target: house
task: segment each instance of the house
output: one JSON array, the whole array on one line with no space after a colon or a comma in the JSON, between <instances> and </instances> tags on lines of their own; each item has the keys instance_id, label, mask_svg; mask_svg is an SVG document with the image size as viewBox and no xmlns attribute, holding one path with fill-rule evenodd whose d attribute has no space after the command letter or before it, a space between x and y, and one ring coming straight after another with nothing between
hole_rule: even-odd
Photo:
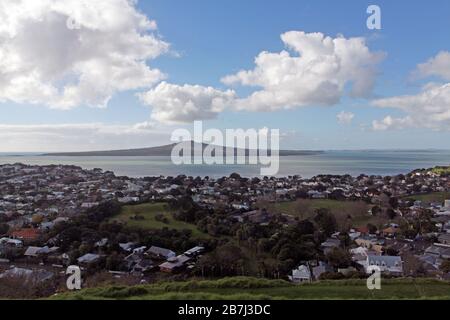
<instances>
[{"instance_id":1,"label":"house","mask_svg":"<svg viewBox=\"0 0 450 320\"><path fill-rule=\"evenodd\" d=\"M444 259L450 259L450 247L448 247L444 245L435 244L425 249L425 254L430 255L431 255Z\"/></svg>"},{"instance_id":2,"label":"house","mask_svg":"<svg viewBox=\"0 0 450 320\"><path fill-rule=\"evenodd\" d=\"M366 227L359 227L355 228L355 231L360 233L363 236L369 235L369 233L370 233L368 228Z\"/></svg>"},{"instance_id":3,"label":"house","mask_svg":"<svg viewBox=\"0 0 450 320\"><path fill-rule=\"evenodd\" d=\"M44 270L35 270L22 268L14 267L0 274L0 278L18 278L27 283L32 283L34 284L44 282L50 280L54 277L54 273Z\"/></svg>"},{"instance_id":4,"label":"house","mask_svg":"<svg viewBox=\"0 0 450 320\"><path fill-rule=\"evenodd\" d=\"M439 243L447 245L450 245L450 233L445 233L447 234L443 234L439 235L438 239Z\"/></svg>"},{"instance_id":5,"label":"house","mask_svg":"<svg viewBox=\"0 0 450 320\"><path fill-rule=\"evenodd\" d=\"M144 273L149 271L155 267L155 266L154 262L150 259L144 258L143 254L140 252L135 251L123 259L125 260L126 266L129 271L134 272Z\"/></svg>"},{"instance_id":6,"label":"house","mask_svg":"<svg viewBox=\"0 0 450 320\"><path fill-rule=\"evenodd\" d=\"M50 231L54 226L54 222L42 222L39 227L39 229L45 232L46 231Z\"/></svg>"},{"instance_id":7,"label":"house","mask_svg":"<svg viewBox=\"0 0 450 320\"><path fill-rule=\"evenodd\" d=\"M189 257L195 257L199 255L203 252L205 248L200 246L197 246L185 252L184 254Z\"/></svg>"},{"instance_id":8,"label":"house","mask_svg":"<svg viewBox=\"0 0 450 320\"><path fill-rule=\"evenodd\" d=\"M133 272L145 273L151 271L154 267L155 269L155 265L153 261L149 259L142 259L135 264L132 271Z\"/></svg>"},{"instance_id":9,"label":"house","mask_svg":"<svg viewBox=\"0 0 450 320\"><path fill-rule=\"evenodd\" d=\"M23 246L23 242L21 240L8 238L5 237L0 239L0 245L6 245L12 247L21 248Z\"/></svg>"},{"instance_id":10,"label":"house","mask_svg":"<svg viewBox=\"0 0 450 320\"><path fill-rule=\"evenodd\" d=\"M11 235L12 238L21 240L24 242L33 242L39 239L40 235L40 231L39 229L29 228L24 228L12 232Z\"/></svg>"},{"instance_id":11,"label":"house","mask_svg":"<svg viewBox=\"0 0 450 320\"><path fill-rule=\"evenodd\" d=\"M361 235L361 233L352 229L348 234L351 240L353 241L360 237Z\"/></svg>"},{"instance_id":12,"label":"house","mask_svg":"<svg viewBox=\"0 0 450 320\"><path fill-rule=\"evenodd\" d=\"M176 256L176 253L168 249L163 248L154 246L152 246L146 253L149 255L154 257L158 259L162 259L167 260Z\"/></svg>"},{"instance_id":13,"label":"house","mask_svg":"<svg viewBox=\"0 0 450 320\"><path fill-rule=\"evenodd\" d=\"M340 247L341 243L340 239L328 238L326 241L321 244L321 247L325 254L327 254L333 250L335 248L336 248Z\"/></svg>"},{"instance_id":14,"label":"house","mask_svg":"<svg viewBox=\"0 0 450 320\"><path fill-rule=\"evenodd\" d=\"M39 255L39 253L42 248L40 247L33 247L31 246L27 248L24 254L25 257L38 257Z\"/></svg>"},{"instance_id":15,"label":"house","mask_svg":"<svg viewBox=\"0 0 450 320\"><path fill-rule=\"evenodd\" d=\"M403 275L403 262L401 257L397 256L386 256L368 255L368 256L364 265L366 273L370 274L371 272L368 270L369 266L376 266L380 267L382 273L386 273L397 276Z\"/></svg>"},{"instance_id":16,"label":"house","mask_svg":"<svg viewBox=\"0 0 450 320\"><path fill-rule=\"evenodd\" d=\"M358 247L353 249L352 250L351 248L350 253L352 257L352 261L353 261L359 264L364 265L369 255L378 255L375 251L371 251L368 249L364 247Z\"/></svg>"},{"instance_id":17,"label":"house","mask_svg":"<svg viewBox=\"0 0 450 320\"><path fill-rule=\"evenodd\" d=\"M399 231L398 228L396 228L391 226L383 230L382 231L382 235L386 237L395 237Z\"/></svg>"},{"instance_id":18,"label":"house","mask_svg":"<svg viewBox=\"0 0 450 320\"><path fill-rule=\"evenodd\" d=\"M96 254L89 253L82 256L77 259L77 262L81 265L87 266L95 263L99 261L101 257L100 255Z\"/></svg>"},{"instance_id":19,"label":"house","mask_svg":"<svg viewBox=\"0 0 450 320\"><path fill-rule=\"evenodd\" d=\"M297 269L292 270L292 275L289 276L289 280L294 283L298 284L303 283L309 283L312 281L312 277L311 272L308 266L304 265L300 265Z\"/></svg>"},{"instance_id":20,"label":"house","mask_svg":"<svg viewBox=\"0 0 450 320\"><path fill-rule=\"evenodd\" d=\"M440 267L443 261L443 260L440 256L427 253L425 253L416 257L422 262L423 266L428 274L439 274Z\"/></svg>"},{"instance_id":21,"label":"house","mask_svg":"<svg viewBox=\"0 0 450 320\"><path fill-rule=\"evenodd\" d=\"M95 247L101 248L106 246L107 245L109 240L106 238L104 238L100 240L95 243Z\"/></svg>"},{"instance_id":22,"label":"house","mask_svg":"<svg viewBox=\"0 0 450 320\"><path fill-rule=\"evenodd\" d=\"M192 259L191 258L185 255L179 255L181 256L173 257L169 258L168 261L160 265L159 267L162 272L172 273L178 271L186 266L187 262L188 262Z\"/></svg>"},{"instance_id":23,"label":"house","mask_svg":"<svg viewBox=\"0 0 450 320\"><path fill-rule=\"evenodd\" d=\"M244 213L242 216L244 220L246 219L250 222L255 224L259 224L261 225L269 223L271 219L272 215L265 209L260 209L262 210L256 210Z\"/></svg>"},{"instance_id":24,"label":"house","mask_svg":"<svg viewBox=\"0 0 450 320\"><path fill-rule=\"evenodd\" d=\"M143 254L147 248L146 246L143 246L133 249L133 253L139 254Z\"/></svg>"},{"instance_id":25,"label":"house","mask_svg":"<svg viewBox=\"0 0 450 320\"><path fill-rule=\"evenodd\" d=\"M127 242L129 243L120 243L119 246L121 249L127 252L131 252L134 248L136 245L136 244L132 242Z\"/></svg>"},{"instance_id":26,"label":"house","mask_svg":"<svg viewBox=\"0 0 450 320\"><path fill-rule=\"evenodd\" d=\"M381 244L380 245L376 239L374 239L366 237L362 237L355 240L355 243L359 246L376 252L376 253L381 255L383 250L383 246Z\"/></svg>"},{"instance_id":27,"label":"house","mask_svg":"<svg viewBox=\"0 0 450 320\"><path fill-rule=\"evenodd\" d=\"M24 254L25 257L33 258L45 256L56 252L60 249L58 247L54 247L50 248L48 246L44 247L37 247L31 246L29 247L28 247Z\"/></svg>"},{"instance_id":28,"label":"house","mask_svg":"<svg viewBox=\"0 0 450 320\"><path fill-rule=\"evenodd\" d=\"M314 280L319 280L321 275L324 273L328 272L332 272L333 270L329 265L324 262L320 261L318 266L316 266L312 268L312 272Z\"/></svg>"},{"instance_id":29,"label":"house","mask_svg":"<svg viewBox=\"0 0 450 320\"><path fill-rule=\"evenodd\" d=\"M444 208L446 209L450 209L450 200L445 200L444 203Z\"/></svg>"}]
</instances>

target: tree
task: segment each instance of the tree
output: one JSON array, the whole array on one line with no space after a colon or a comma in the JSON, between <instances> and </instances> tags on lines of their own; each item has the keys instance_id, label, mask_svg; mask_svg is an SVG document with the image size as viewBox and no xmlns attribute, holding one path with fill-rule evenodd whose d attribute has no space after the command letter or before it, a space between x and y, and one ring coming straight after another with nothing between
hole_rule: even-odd
<instances>
[{"instance_id":1,"label":"tree","mask_svg":"<svg viewBox=\"0 0 450 320\"><path fill-rule=\"evenodd\" d=\"M448 259L443 261L440 267L440 270L445 273L450 273L450 259Z\"/></svg>"},{"instance_id":2,"label":"tree","mask_svg":"<svg viewBox=\"0 0 450 320\"><path fill-rule=\"evenodd\" d=\"M318 225L321 230L328 236L329 236L334 233L337 229L337 224L335 216L327 209L318 209L315 217L314 220Z\"/></svg>"},{"instance_id":3,"label":"tree","mask_svg":"<svg viewBox=\"0 0 450 320\"><path fill-rule=\"evenodd\" d=\"M123 264L123 257L118 254L115 251L114 253L108 256L106 260L106 266L105 264L106 269L115 271L119 271L122 270Z\"/></svg>"},{"instance_id":4,"label":"tree","mask_svg":"<svg viewBox=\"0 0 450 320\"><path fill-rule=\"evenodd\" d=\"M198 267L210 275L215 276L226 276L241 275L248 274L249 269L246 263L247 258L241 248L230 243L228 243L219 247L218 247L212 252L200 258L198 263Z\"/></svg>"},{"instance_id":5,"label":"tree","mask_svg":"<svg viewBox=\"0 0 450 320\"><path fill-rule=\"evenodd\" d=\"M367 228L369 232L369 234L375 234L377 231L377 227L374 225L370 223L368 223L367 226Z\"/></svg>"},{"instance_id":6,"label":"tree","mask_svg":"<svg viewBox=\"0 0 450 320\"><path fill-rule=\"evenodd\" d=\"M310 200L300 199L298 200L297 200L295 204L295 208L296 212L301 219L303 219L309 211L311 207L312 203Z\"/></svg>"},{"instance_id":7,"label":"tree","mask_svg":"<svg viewBox=\"0 0 450 320\"><path fill-rule=\"evenodd\" d=\"M32 216L32 223L36 225L37 225L43 222L44 218L41 214L36 214Z\"/></svg>"},{"instance_id":8,"label":"tree","mask_svg":"<svg viewBox=\"0 0 450 320\"><path fill-rule=\"evenodd\" d=\"M308 220L304 220L299 222L298 221L297 226L298 232L302 235L313 235L316 230L313 223Z\"/></svg>"},{"instance_id":9,"label":"tree","mask_svg":"<svg viewBox=\"0 0 450 320\"><path fill-rule=\"evenodd\" d=\"M9 229L9 225L5 223L0 223L0 235L4 235L8 233Z\"/></svg>"},{"instance_id":10,"label":"tree","mask_svg":"<svg viewBox=\"0 0 450 320\"><path fill-rule=\"evenodd\" d=\"M345 268L350 266L352 262L351 256L350 256L349 252L343 249L339 248L333 248L326 256L329 264L334 267L337 268Z\"/></svg>"},{"instance_id":11,"label":"tree","mask_svg":"<svg viewBox=\"0 0 450 320\"><path fill-rule=\"evenodd\" d=\"M231 179L240 180L241 178L241 176L237 173L232 173L230 176Z\"/></svg>"},{"instance_id":12,"label":"tree","mask_svg":"<svg viewBox=\"0 0 450 320\"><path fill-rule=\"evenodd\" d=\"M389 218L389 219L393 220L396 216L397 214L393 209L389 208L390 209L387 209L386 213Z\"/></svg>"},{"instance_id":13,"label":"tree","mask_svg":"<svg viewBox=\"0 0 450 320\"><path fill-rule=\"evenodd\" d=\"M376 205L372 207L371 211L373 216L377 216L382 213L382 209L378 206Z\"/></svg>"},{"instance_id":14,"label":"tree","mask_svg":"<svg viewBox=\"0 0 450 320\"><path fill-rule=\"evenodd\" d=\"M397 197L392 197L389 199L389 203L390 205L393 209L397 209L399 205L399 201Z\"/></svg>"}]
</instances>

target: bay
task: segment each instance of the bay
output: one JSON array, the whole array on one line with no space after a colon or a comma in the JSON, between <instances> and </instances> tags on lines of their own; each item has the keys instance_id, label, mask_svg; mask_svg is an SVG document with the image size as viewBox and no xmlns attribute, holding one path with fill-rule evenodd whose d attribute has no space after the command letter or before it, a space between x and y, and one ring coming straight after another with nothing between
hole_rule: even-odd
<instances>
[{"instance_id":1,"label":"bay","mask_svg":"<svg viewBox=\"0 0 450 320\"><path fill-rule=\"evenodd\" d=\"M280 157L280 170L278 176L298 175L307 178L320 174L334 174L338 175L347 174L355 176L360 174L375 175L388 175L405 174L415 169L432 167L440 165L450 165L450 150L403 150L399 151L385 150L366 150L362 151L326 151L312 155ZM0 164L22 163L33 165L47 165L51 164L76 165L88 169L99 168L112 171L117 175L123 175L132 177L155 176L175 176L181 174L192 176L207 176L215 178L231 175L234 171L246 177L260 176L260 166L250 165L187 165L177 166L171 163L170 157L76 157L50 156L41 156L37 154L10 154L0 153Z\"/></svg>"}]
</instances>

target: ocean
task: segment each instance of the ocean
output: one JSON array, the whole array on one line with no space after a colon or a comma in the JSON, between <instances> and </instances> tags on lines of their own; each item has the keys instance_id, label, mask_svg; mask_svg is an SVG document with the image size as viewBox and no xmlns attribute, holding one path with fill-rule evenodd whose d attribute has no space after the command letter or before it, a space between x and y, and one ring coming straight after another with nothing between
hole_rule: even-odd
<instances>
[{"instance_id":1,"label":"ocean","mask_svg":"<svg viewBox=\"0 0 450 320\"><path fill-rule=\"evenodd\" d=\"M440 165L450 165L450 150L421 150L401 151L372 150L368 151L328 151L311 155L280 157L280 168L278 176L298 175L307 178L320 174L334 174L338 175L347 174L355 176L360 174L375 175L388 175L405 174L415 169L432 167ZM187 165L177 166L171 163L170 157L80 157L44 156L33 154L8 154L2 153L0 157L0 164L22 163L36 165L60 164L69 165L76 165L87 169L98 168L112 171L117 175L123 175L132 177L155 176L175 176L181 174L192 176L208 176L214 178L231 175L234 171L245 177L260 176L260 166L248 165Z\"/></svg>"}]
</instances>

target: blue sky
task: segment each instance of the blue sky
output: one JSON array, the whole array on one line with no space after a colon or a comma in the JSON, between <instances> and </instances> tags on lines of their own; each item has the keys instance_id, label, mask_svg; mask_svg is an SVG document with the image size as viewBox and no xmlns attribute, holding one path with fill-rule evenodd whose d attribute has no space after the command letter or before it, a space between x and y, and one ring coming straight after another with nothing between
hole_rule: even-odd
<instances>
[{"instance_id":1,"label":"blue sky","mask_svg":"<svg viewBox=\"0 0 450 320\"><path fill-rule=\"evenodd\" d=\"M338 102L328 106L304 105L286 110L264 111L225 109L205 122L207 127L228 128L279 128L285 136L282 141L283 148L332 149L450 148L449 122L429 120L422 126L417 111L391 105L391 101L383 101L383 107L373 105L372 101L407 95L417 98L422 86L432 82L442 85L450 80L439 74L417 77L411 76L418 65L427 62L441 52L450 51L450 2L446 0L422 1L303 1L295 0L266 1L150 0L140 0L136 9L158 23L155 37L171 45L168 51L145 61L152 68L157 68L168 77L164 80L173 85L191 85L210 86L221 91L229 90L230 86L220 81L224 76L255 68L255 56L264 51L277 53L286 48L279 36L288 31L319 32L334 39L340 35L346 38L364 37L370 52L385 52L385 58L378 63L374 87L366 97L354 98L345 93ZM99 148L143 147L163 143L172 129L182 126L190 127L189 123L171 124L160 124L151 119L152 105L145 105L135 94L146 90L138 88L129 90L115 90L105 108L95 108L82 102L68 110L52 109L42 102L20 101L0 93L0 130L0 136L10 141L0 143L0 151L24 151L89 150ZM151 135L116 138L106 133L97 140L92 132L86 135L88 141L67 138L68 133L58 131L48 136L40 130L33 139L26 136L22 127L42 125L99 124L122 128L147 121L152 122L151 133L159 136L153 140ZM382 30L368 30L366 26L367 8L371 3L380 6L382 14ZM380 121L389 116L395 119L404 119L410 113L413 119L406 125L393 126L374 131L373 121ZM231 87L240 98L248 96L258 88L240 85ZM338 122L336 116L342 111L353 114L353 121L343 124ZM57 144L50 141L55 134L59 135ZM7 135L8 128L17 133ZM446 103L439 108L450 108Z\"/></svg>"}]
</instances>

